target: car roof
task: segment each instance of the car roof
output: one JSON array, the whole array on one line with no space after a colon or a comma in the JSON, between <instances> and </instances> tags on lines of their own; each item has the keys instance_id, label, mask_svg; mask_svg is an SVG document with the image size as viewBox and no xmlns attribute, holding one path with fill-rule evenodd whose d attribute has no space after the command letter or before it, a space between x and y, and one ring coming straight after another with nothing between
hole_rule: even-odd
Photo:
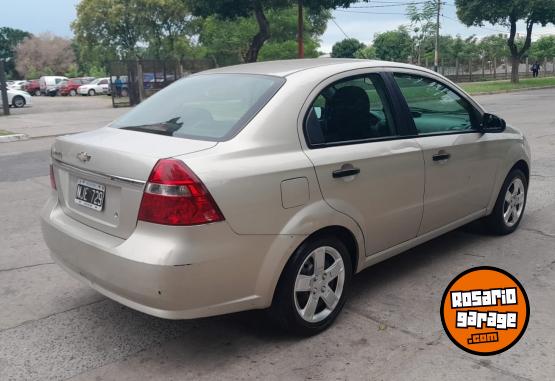
<instances>
[{"instance_id":1,"label":"car roof","mask_svg":"<svg viewBox=\"0 0 555 381\"><path fill-rule=\"evenodd\" d=\"M204 71L198 74L216 73L257 74L285 77L297 72L320 68L326 66L332 69L336 69L339 71L344 71L362 68L381 67L411 68L423 71L430 71L421 67L407 64L387 61L359 59L329 58L315 58L313 59L297 59L269 61L252 63L230 66Z\"/></svg>"}]
</instances>

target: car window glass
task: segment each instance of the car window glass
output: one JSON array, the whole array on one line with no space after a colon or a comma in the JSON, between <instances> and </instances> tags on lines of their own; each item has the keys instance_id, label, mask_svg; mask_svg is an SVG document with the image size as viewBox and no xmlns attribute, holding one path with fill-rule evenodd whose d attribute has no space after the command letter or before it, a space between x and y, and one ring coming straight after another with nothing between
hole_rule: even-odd
<instances>
[{"instance_id":1,"label":"car window glass","mask_svg":"<svg viewBox=\"0 0 555 381\"><path fill-rule=\"evenodd\" d=\"M112 127L184 138L219 141L228 139L247 124L256 113L261 110L286 80L278 77L262 75L238 74L199 74L190 76L175 82L140 104L112 124Z\"/></svg>"},{"instance_id":2,"label":"car window glass","mask_svg":"<svg viewBox=\"0 0 555 381\"><path fill-rule=\"evenodd\" d=\"M334 83L323 90L312 103L305 122L305 131L310 145L341 143L345 142L384 138L396 135L392 116L388 106L385 101L385 90L383 82L380 76L376 74L367 75L348 78Z\"/></svg>"},{"instance_id":3,"label":"car window glass","mask_svg":"<svg viewBox=\"0 0 555 381\"><path fill-rule=\"evenodd\" d=\"M446 133L462 131L473 130L476 125L476 117L475 112L470 104L446 86L432 79L414 75L397 73L393 76L408 104L414 123L419 134L429 134Z\"/></svg>"}]
</instances>

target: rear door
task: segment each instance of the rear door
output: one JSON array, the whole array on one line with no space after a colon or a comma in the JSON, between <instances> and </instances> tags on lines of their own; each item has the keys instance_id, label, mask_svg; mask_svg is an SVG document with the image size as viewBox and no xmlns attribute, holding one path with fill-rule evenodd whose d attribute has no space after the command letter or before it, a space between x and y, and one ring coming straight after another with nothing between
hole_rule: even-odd
<instances>
[{"instance_id":1,"label":"rear door","mask_svg":"<svg viewBox=\"0 0 555 381\"><path fill-rule=\"evenodd\" d=\"M497 142L489 139L479 129L481 114L467 98L444 82L424 74L409 72L395 72L393 77L409 108L418 143L422 147L426 170L426 178L423 219L419 234L424 234L482 211L487 207L495 179L498 162Z\"/></svg>"},{"instance_id":2,"label":"rear door","mask_svg":"<svg viewBox=\"0 0 555 381\"><path fill-rule=\"evenodd\" d=\"M407 138L406 122L402 118L402 114L393 109L389 100L393 98L381 74L357 72L333 77L319 85L312 93L305 115L303 130L306 142L305 152L314 165L323 197L332 208L353 218L361 228L365 236L367 256L379 252L416 237L422 216L424 184L424 166L421 149L415 139Z\"/></svg>"}]
</instances>

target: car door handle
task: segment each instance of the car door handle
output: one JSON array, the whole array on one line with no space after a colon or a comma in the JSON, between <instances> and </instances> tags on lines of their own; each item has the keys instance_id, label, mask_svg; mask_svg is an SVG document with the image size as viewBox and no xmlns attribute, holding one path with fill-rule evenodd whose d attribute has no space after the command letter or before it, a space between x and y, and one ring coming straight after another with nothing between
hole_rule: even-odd
<instances>
[{"instance_id":1,"label":"car door handle","mask_svg":"<svg viewBox=\"0 0 555 381\"><path fill-rule=\"evenodd\" d=\"M360 173L360 169L358 168L350 167L352 168L344 168L337 170L333 171L332 176L333 174L333 178L338 178L351 176L356 175Z\"/></svg>"},{"instance_id":2,"label":"car door handle","mask_svg":"<svg viewBox=\"0 0 555 381\"><path fill-rule=\"evenodd\" d=\"M434 159L432 160L436 162L446 161L449 159L451 155L450 154L443 151L441 151L431 157Z\"/></svg>"}]
</instances>

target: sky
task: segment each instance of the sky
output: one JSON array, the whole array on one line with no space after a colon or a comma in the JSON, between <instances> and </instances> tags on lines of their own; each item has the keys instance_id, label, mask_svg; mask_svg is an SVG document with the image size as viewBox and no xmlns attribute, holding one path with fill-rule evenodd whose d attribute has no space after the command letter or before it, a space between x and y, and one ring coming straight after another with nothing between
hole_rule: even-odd
<instances>
[{"instance_id":1,"label":"sky","mask_svg":"<svg viewBox=\"0 0 555 381\"><path fill-rule=\"evenodd\" d=\"M371 42L375 33L391 30L408 23L405 13L406 2L419 2L423 0L372 0L368 3L361 3L355 4L349 9L338 9L333 12L333 19L328 24L327 29L321 40L321 51L329 53L334 43L348 37L356 38L367 44ZM34 34L49 32L66 37L72 37L70 26L75 17L75 6L80 0L0 0L0 26L7 26L27 30ZM468 28L456 20L454 0L444 0L441 22L442 26L441 33L455 35L459 34L463 37L474 35L481 37L491 34L507 32L504 27L487 25L481 28L474 27ZM544 28L537 25L534 28L534 39L546 34L555 34L555 26L551 24ZM518 32L525 34L524 24L519 24ZM398 6L394 3L405 3Z\"/></svg>"}]
</instances>

